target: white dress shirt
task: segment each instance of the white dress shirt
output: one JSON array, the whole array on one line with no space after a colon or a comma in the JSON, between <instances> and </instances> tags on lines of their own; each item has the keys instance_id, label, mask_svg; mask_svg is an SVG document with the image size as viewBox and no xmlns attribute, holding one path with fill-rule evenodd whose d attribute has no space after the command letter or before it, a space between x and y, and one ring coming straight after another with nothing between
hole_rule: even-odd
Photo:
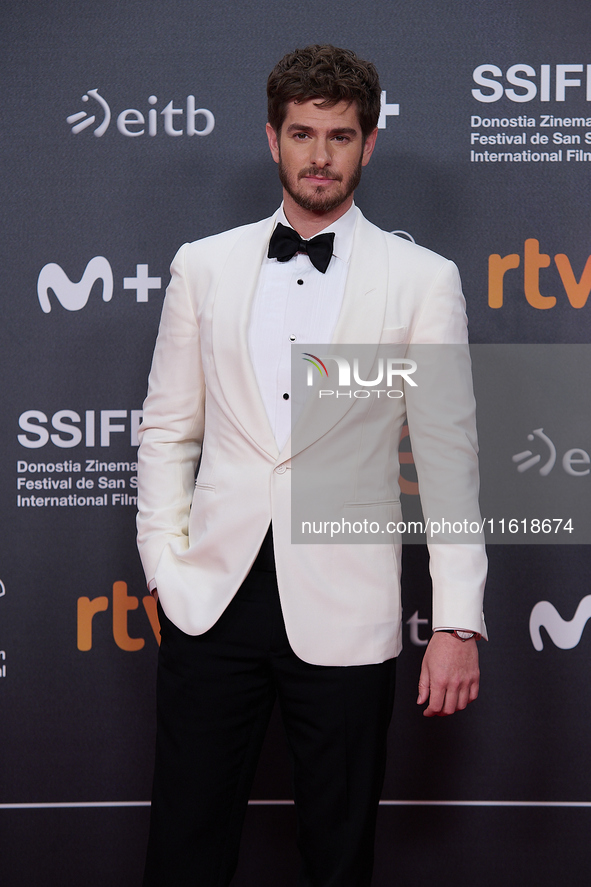
<instances>
[{"instance_id":1,"label":"white dress shirt","mask_svg":"<svg viewBox=\"0 0 591 887\"><path fill-rule=\"evenodd\" d=\"M279 450L283 448L291 433L292 417L291 378L291 352L294 344L331 343L342 304L356 223L359 212L354 203L346 213L320 233L335 232L332 258L326 272L322 274L313 266L307 254L298 252L290 261L283 262L265 257L263 261L252 305L249 330L249 350L260 392ZM276 221L290 227L281 206Z\"/></svg>"}]
</instances>

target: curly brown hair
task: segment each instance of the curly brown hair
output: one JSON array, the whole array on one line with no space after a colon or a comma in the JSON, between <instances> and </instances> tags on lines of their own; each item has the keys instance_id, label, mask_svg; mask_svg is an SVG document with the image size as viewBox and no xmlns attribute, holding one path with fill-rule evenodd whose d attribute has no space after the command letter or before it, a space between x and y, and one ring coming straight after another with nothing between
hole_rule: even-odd
<instances>
[{"instance_id":1,"label":"curly brown hair","mask_svg":"<svg viewBox=\"0 0 591 887\"><path fill-rule=\"evenodd\" d=\"M375 129L380 112L381 92L377 71L372 63L359 59L353 51L339 48L329 44L323 45L314 44L287 54L277 64L269 76L267 85L268 107L268 121L278 134L286 117L286 104L291 101L304 101L314 98L324 99L318 106L331 107L342 101L356 102L359 120L364 139Z\"/></svg>"}]
</instances>

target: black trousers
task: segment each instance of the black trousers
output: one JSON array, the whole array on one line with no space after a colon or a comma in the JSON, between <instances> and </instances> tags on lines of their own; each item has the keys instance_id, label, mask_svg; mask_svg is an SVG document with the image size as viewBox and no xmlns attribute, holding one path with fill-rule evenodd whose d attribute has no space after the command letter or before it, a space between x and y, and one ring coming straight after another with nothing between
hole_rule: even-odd
<instances>
[{"instance_id":1,"label":"black trousers","mask_svg":"<svg viewBox=\"0 0 591 887\"><path fill-rule=\"evenodd\" d=\"M158 671L158 729L150 833L144 887L228 887L236 868L241 830L255 769L275 698L277 697L293 760L294 795L298 821L298 843L303 859L300 887L367 887L371 880L376 813L385 770L386 738L394 697L395 659L374 666L328 667L305 664L291 650L284 626L268 537L251 572L218 622L202 636L188 636L173 625L159 608L162 632Z\"/></svg>"}]
</instances>

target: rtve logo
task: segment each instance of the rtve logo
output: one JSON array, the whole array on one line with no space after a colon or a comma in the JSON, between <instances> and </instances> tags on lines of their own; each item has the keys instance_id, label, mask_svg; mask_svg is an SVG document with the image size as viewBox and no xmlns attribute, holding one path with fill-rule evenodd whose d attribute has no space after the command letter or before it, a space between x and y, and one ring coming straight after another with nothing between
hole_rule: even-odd
<instances>
[{"instance_id":1,"label":"rtve logo","mask_svg":"<svg viewBox=\"0 0 591 887\"><path fill-rule=\"evenodd\" d=\"M59 302L67 311L78 311L85 307L89 299L92 288L97 281L102 281L102 299L106 302L111 301L113 294L113 274L111 266L104 256L95 256L87 264L80 281L74 283L57 263L48 263L40 271L37 283L37 294L42 310L48 314L52 308L49 295L52 291ZM123 277L123 289L136 290L136 302L148 302L150 291L162 289L161 277L149 277L148 264L136 264L136 277Z\"/></svg>"},{"instance_id":2,"label":"rtve logo","mask_svg":"<svg viewBox=\"0 0 591 887\"><path fill-rule=\"evenodd\" d=\"M540 629L545 628L551 640L556 647L564 650L576 647L580 641L586 624L591 617L591 595L587 595L580 602L574 615L571 620L564 620L550 601L540 601L533 608L530 616L529 627L530 635L534 648L540 652L544 646Z\"/></svg>"},{"instance_id":3,"label":"rtve logo","mask_svg":"<svg viewBox=\"0 0 591 887\"><path fill-rule=\"evenodd\" d=\"M137 597L127 593L127 583L123 581L117 581L113 583L112 594L112 628L114 641L120 649L132 652L140 650L144 647L146 640L142 637L130 637L128 627L128 611L138 609L139 602ZM91 599L82 595L77 602L77 646L80 651L91 651L93 640L93 619L99 613L108 611L110 602L108 596L101 596ZM157 612L156 600L149 594L142 598L142 603L156 641L160 645L160 627Z\"/></svg>"},{"instance_id":4,"label":"rtve logo","mask_svg":"<svg viewBox=\"0 0 591 887\"><path fill-rule=\"evenodd\" d=\"M495 103L505 96L511 101L517 103L530 102L539 95L540 102L548 102L553 99L558 102L565 102L568 89L569 95L584 96L586 101L591 101L591 64L541 64L538 72L529 64L519 63L509 67L505 76L499 66L492 64L481 64L473 70L473 79L477 86L486 89L472 88L472 96L478 101L484 103ZM509 87L504 86L503 77L508 82Z\"/></svg>"},{"instance_id":5,"label":"rtve logo","mask_svg":"<svg viewBox=\"0 0 591 887\"><path fill-rule=\"evenodd\" d=\"M172 99L159 113L163 118L163 128L166 135L174 137L181 136L207 136L214 130L215 118L210 110L196 107L195 95L187 95L185 108L175 108ZM109 127L112 116L110 106L104 97L100 95L97 89L90 89L82 96L81 101L86 103L92 98L96 104L90 106L88 114L86 109L70 115L66 118L73 134L77 135L96 123L94 135L99 138L103 136ZM147 134L152 137L159 134L158 110L152 106L147 112L147 124L145 114L134 108L125 109L117 115L116 127L120 134L131 139ZM149 95L148 104L155 107L159 101L155 95ZM175 123L180 124L181 128L176 127Z\"/></svg>"},{"instance_id":6,"label":"rtve logo","mask_svg":"<svg viewBox=\"0 0 591 887\"><path fill-rule=\"evenodd\" d=\"M533 307L541 310L552 309L557 303L557 298L552 295L543 295L540 289L540 270L551 265L551 256L540 252L540 242L534 238L525 239L523 254L523 287L526 300ZM582 308L586 305L591 289L591 255L587 260L578 280L567 254L556 254L553 258L569 303L574 308ZM504 282L506 273L521 266L521 257L518 252L504 256L497 254L489 254L488 271L488 305L492 308L502 308L504 300Z\"/></svg>"},{"instance_id":7,"label":"rtve logo","mask_svg":"<svg viewBox=\"0 0 591 887\"><path fill-rule=\"evenodd\" d=\"M578 448L572 448L565 452L561 461L562 467L566 474L575 477L588 476L591 472L589 466L591 462L591 456L585 450ZM550 438L544 433L543 428L538 428L527 436L528 441L533 442L537 440L542 441L544 445L544 454L545 460L538 470L541 476L548 476L555 465L557 453L556 447ZM540 453L534 454L531 449L527 449L512 456L512 461L516 464L518 473L524 472L543 461Z\"/></svg>"}]
</instances>

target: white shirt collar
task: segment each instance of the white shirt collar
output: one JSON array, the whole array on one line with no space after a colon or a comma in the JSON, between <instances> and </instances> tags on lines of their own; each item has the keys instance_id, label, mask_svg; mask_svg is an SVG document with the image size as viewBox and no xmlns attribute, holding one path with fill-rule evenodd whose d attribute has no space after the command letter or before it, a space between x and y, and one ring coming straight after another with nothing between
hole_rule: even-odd
<instances>
[{"instance_id":1,"label":"white shirt collar","mask_svg":"<svg viewBox=\"0 0 591 887\"><path fill-rule=\"evenodd\" d=\"M334 222L318 233L335 232L335 237L333 251L333 255L348 264L352 249L354 233L359 212L354 202L348 211ZM282 202L277 214L276 221L289 227L293 227L286 218Z\"/></svg>"}]
</instances>

